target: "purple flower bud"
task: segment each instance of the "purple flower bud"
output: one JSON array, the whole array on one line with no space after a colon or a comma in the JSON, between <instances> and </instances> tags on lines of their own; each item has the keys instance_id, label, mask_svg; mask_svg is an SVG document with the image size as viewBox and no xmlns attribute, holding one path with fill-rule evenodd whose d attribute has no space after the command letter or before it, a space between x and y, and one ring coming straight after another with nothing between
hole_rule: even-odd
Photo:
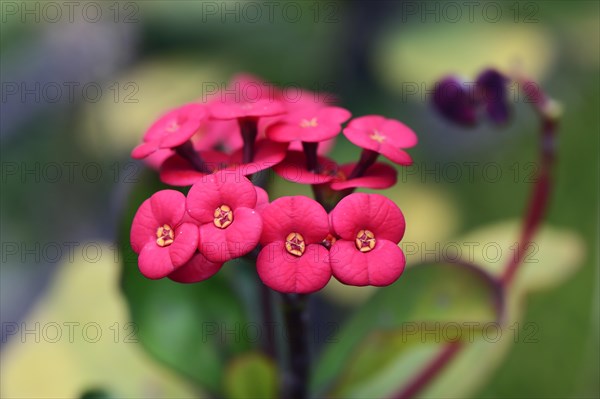
<instances>
[{"instance_id":1,"label":"purple flower bud","mask_svg":"<svg viewBox=\"0 0 600 399\"><path fill-rule=\"evenodd\" d=\"M467 126L474 126L477 120L476 109L476 103L474 97L474 91L458 78L454 76L448 76L436 84L433 96L433 102L434 106L442 116L451 121L460 125Z\"/></svg>"},{"instance_id":2,"label":"purple flower bud","mask_svg":"<svg viewBox=\"0 0 600 399\"><path fill-rule=\"evenodd\" d=\"M493 123L500 125L507 122L510 114L510 108L507 96L508 96L507 86L510 79L493 69L488 69L480 73L476 81L476 85L480 100L485 106L486 113Z\"/></svg>"}]
</instances>

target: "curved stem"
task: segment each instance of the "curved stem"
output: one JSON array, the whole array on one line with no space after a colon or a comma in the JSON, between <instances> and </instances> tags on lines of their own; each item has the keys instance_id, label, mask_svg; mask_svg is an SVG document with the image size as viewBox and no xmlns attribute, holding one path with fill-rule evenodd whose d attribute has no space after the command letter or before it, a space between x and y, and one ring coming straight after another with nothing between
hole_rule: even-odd
<instances>
[{"instance_id":1,"label":"curved stem","mask_svg":"<svg viewBox=\"0 0 600 399\"><path fill-rule=\"evenodd\" d=\"M365 149L364 149L361 154L360 160L356 165L348 177L349 180L354 178L361 177L365 173L368 168L374 164L377 159L379 154L377 152Z\"/></svg>"},{"instance_id":2,"label":"curved stem","mask_svg":"<svg viewBox=\"0 0 600 399\"><path fill-rule=\"evenodd\" d=\"M438 354L411 382L400 391L391 397L395 399L404 399L413 397L425 387L430 381L434 377L455 357L462 345L460 342L449 342L443 346L441 350Z\"/></svg>"},{"instance_id":3,"label":"curved stem","mask_svg":"<svg viewBox=\"0 0 600 399\"><path fill-rule=\"evenodd\" d=\"M554 112L552 100L547 97L535 83L526 81L523 84L525 96L531 101L541 118L540 153L540 169L529 202L528 208L523 220L523 224L516 254L509 261L504 270L501 280L503 285L508 286L512 281L526 254L527 250L545 215L549 202L553 185L552 171L556 156L555 136L558 124L557 117Z\"/></svg>"}]
</instances>

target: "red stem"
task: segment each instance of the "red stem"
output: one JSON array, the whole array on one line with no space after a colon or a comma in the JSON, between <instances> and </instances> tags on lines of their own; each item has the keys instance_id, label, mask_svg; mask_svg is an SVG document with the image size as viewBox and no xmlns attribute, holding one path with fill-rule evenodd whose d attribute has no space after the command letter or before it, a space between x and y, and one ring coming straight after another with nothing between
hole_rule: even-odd
<instances>
[{"instance_id":1,"label":"red stem","mask_svg":"<svg viewBox=\"0 0 600 399\"><path fill-rule=\"evenodd\" d=\"M459 342L449 342L443 346L436 358L435 358L406 386L391 397L395 399L401 399L412 398L424 388L457 354L463 345Z\"/></svg>"},{"instance_id":2,"label":"red stem","mask_svg":"<svg viewBox=\"0 0 600 399\"><path fill-rule=\"evenodd\" d=\"M542 120L542 128L540 138L540 170L535 183L524 219L516 254L508 262L501 277L501 283L506 287L512 282L517 271L522 264L528 248L546 213L553 186L552 171L555 161L555 135L558 123L554 115L549 114L548 106L550 102L549 98L535 85L531 84L526 86L534 90L525 90L527 97L532 101Z\"/></svg>"}]
</instances>

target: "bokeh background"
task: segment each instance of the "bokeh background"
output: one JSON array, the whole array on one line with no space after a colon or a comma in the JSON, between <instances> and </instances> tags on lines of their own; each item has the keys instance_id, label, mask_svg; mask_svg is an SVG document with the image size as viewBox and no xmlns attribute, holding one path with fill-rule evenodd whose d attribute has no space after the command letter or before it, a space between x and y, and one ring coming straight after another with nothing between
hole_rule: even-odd
<instances>
[{"instance_id":1,"label":"bokeh background","mask_svg":"<svg viewBox=\"0 0 600 399\"><path fill-rule=\"evenodd\" d=\"M120 225L150 179L142 164L128 158L147 126L164 110L202 97L207 83L222 85L236 72L250 72L285 88L299 87L332 93L355 115L377 113L402 120L419 134L420 144L411 151L416 165L400 173L399 184L387 193L401 206L409 222L405 241L418 245L408 262L414 265L432 250L469 237L480 242L517 239L517 220L523 213L537 159L537 118L514 85L512 121L501 128L484 123L470 130L452 126L436 115L430 104L433 82L451 72L472 80L482 68L493 66L508 74L522 71L538 82L562 105L555 192L539 246L539 260L515 303L515 327L504 335L522 334L509 345L493 344L428 392L430 397L599 397L598 151L599 147L599 4L595 1L480 1L470 9L461 2L389 1L300 1L254 2L235 1L1 2L0 64L1 68L1 314L2 328L0 390L2 397L80 397L84 392L116 396L187 397L225 388L225 396L238 394L224 376L238 373L213 349L198 353L193 349L203 338L173 331L197 331L196 315L215 322L237 320L238 305L226 298L214 299L219 305L202 314L204 305L220 295L218 283L185 287L167 283L151 286L132 275L121 281L122 265L129 252L118 242ZM372 308L370 288L350 290L332 282L317 300L320 305L314 316L336 339L329 344L343 346L343 323L352 313ZM377 396L381 391L369 390L369 384L385 386L396 376L391 359L366 360L366 369L352 382L340 383L334 391L341 396ZM235 364L243 370L244 360L260 381L271 381L273 370L262 362L243 356ZM332 156L340 160L354 160L359 152L341 138ZM309 191L276 181L272 188L275 196ZM390 295L378 305L391 312L404 306ZM403 285L398 288L418 302L421 291ZM237 342L230 354L246 353L248 343ZM229 283L237 278L234 264L223 274ZM189 370L205 372L208 385L190 375ZM216 370L203 368L207 364L223 364ZM404 376L410 361L396 371Z\"/></svg>"}]
</instances>

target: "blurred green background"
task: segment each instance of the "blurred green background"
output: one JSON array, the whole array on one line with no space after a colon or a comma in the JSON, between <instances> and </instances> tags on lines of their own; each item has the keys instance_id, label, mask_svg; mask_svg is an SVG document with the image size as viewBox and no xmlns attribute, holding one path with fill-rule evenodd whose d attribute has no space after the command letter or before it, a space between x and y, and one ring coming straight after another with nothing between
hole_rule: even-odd
<instances>
[{"instance_id":1,"label":"blurred green background","mask_svg":"<svg viewBox=\"0 0 600 399\"><path fill-rule=\"evenodd\" d=\"M514 304L519 332L527 322L536 327L536 342L518 340L493 361L485 352L432 388L427 397L599 397L599 355L598 183L599 173L599 3L594 1L481 1L471 8L460 2L397 1L303 1L251 2L150 1L134 2L1 2L1 202L2 265L0 271L2 339L0 394L4 397L74 397L95 388L116 396L183 397L209 392L236 396L233 381L272 381L272 365L253 354L254 343L238 342L224 349L191 350L201 337L162 330L198 331L198 317L220 323L256 319L240 298L252 298L253 271L243 265L230 265L215 282L185 287L165 282L147 284L131 267L119 285L123 258L132 266L131 255L118 244L119 228L155 184L143 165L128 158L147 126L164 110L202 97L206 83L224 84L236 72L250 72L285 88L299 87L333 93L355 116L376 113L400 119L415 130L421 142L411 152L416 166L400 172L398 186L387 192L401 207L409 223L404 241L418 244L420 249L408 259L411 265L423 260L423 250L458 240L487 225L490 241L517 236L516 225L508 223L522 216L537 161L538 128L535 114L513 85L513 119L504 129L484 124L470 131L449 125L434 113L429 103L434 81L451 72L472 80L482 68L493 66L509 74L520 71L532 77L564 108L559 133L555 190L535 269ZM406 280L376 294L370 288L350 290L333 283L315 299L320 306L314 319L340 328L338 347L348 342L342 325L353 312L373 308L393 312L404 307L401 298L425 295ZM358 387L340 384L332 392L341 396L378 396L367 388L377 377ZM342 161L355 160L359 152L341 138L332 155ZM275 196L309 191L276 181L272 189ZM333 375L338 371L324 360L320 367ZM395 375L388 359L377 359L389 366L387 382ZM71 340L67 323L77 323ZM368 348L376 342L368 338L361 347Z\"/></svg>"}]
</instances>

